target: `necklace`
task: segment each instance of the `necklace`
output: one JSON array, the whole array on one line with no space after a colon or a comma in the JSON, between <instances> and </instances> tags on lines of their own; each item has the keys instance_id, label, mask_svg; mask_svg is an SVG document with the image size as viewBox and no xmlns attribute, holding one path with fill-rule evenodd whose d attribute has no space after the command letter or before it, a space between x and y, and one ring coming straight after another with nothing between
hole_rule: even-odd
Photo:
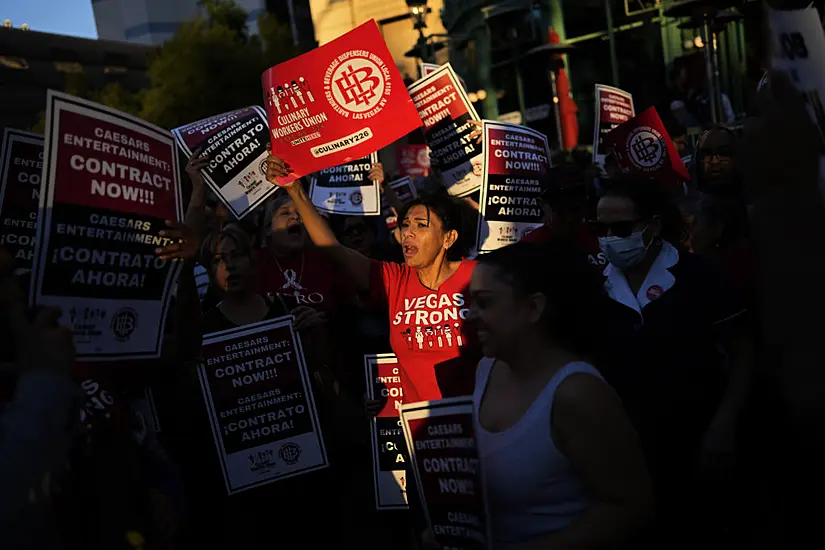
<instances>
[{"instance_id":1,"label":"necklace","mask_svg":"<svg viewBox=\"0 0 825 550\"><path fill-rule=\"evenodd\" d=\"M295 270L287 268L285 271L282 267L277 257L273 255L277 266L281 273L285 281L281 288L282 291L291 289L293 290L292 294L297 298L300 290L305 290L303 286L300 284L303 276L305 264L305 255L302 251L300 272L296 274Z\"/></svg>"}]
</instances>

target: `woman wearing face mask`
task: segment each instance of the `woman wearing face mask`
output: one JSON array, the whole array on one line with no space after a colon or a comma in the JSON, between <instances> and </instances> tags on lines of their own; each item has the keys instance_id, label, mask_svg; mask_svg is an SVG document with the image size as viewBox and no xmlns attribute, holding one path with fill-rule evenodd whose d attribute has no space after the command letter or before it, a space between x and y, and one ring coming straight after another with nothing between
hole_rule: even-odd
<instances>
[{"instance_id":1,"label":"woman wearing face mask","mask_svg":"<svg viewBox=\"0 0 825 550\"><path fill-rule=\"evenodd\" d=\"M475 431L490 513L494 549L572 548L589 549L615 547L626 541L643 525L652 512L652 488L638 439L619 399L587 359L599 341L593 315L605 302L599 277L574 248L556 243L547 245L518 243L481 256L470 286L473 303L468 321L476 329L485 358L479 364L474 395Z\"/></svg>"},{"instance_id":2,"label":"woman wearing face mask","mask_svg":"<svg viewBox=\"0 0 825 550\"><path fill-rule=\"evenodd\" d=\"M456 204L449 197L439 196L419 199L410 204L399 225L405 264L374 261L356 251L341 245L326 222L319 214L299 182L293 182L286 187L291 202L313 242L342 268L357 292L370 294L373 302L389 307L390 335L391 344L402 368L402 382L405 402L438 399L447 394L460 395L471 392L474 360L460 361L460 357L470 344L463 323L469 307L467 288L475 262L461 259L458 245L460 218ZM270 155L268 162L268 178L271 182L290 173L289 166L281 159Z\"/></svg>"},{"instance_id":3,"label":"woman wearing face mask","mask_svg":"<svg viewBox=\"0 0 825 550\"><path fill-rule=\"evenodd\" d=\"M622 180L615 182L597 204L598 221L594 225L607 258L605 289L610 297L606 318L609 327L602 350L608 380L619 393L639 432L655 484L660 510L660 526L671 544L674 528L701 535L697 523L708 529L714 522L697 520L697 510L709 511L707 494L698 496L696 480L697 458L702 460L703 474L718 473L720 466L729 466L734 452L735 434L749 388L753 356L745 312L724 277L708 261L673 246L680 233L673 220L680 219L665 189L650 180Z\"/></svg>"}]
</instances>

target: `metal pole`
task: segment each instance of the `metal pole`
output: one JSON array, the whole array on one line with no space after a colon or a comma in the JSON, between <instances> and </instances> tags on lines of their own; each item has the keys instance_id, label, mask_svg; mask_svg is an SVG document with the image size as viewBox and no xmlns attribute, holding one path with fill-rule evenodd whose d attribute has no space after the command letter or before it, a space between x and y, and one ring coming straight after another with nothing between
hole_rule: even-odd
<instances>
[{"instance_id":1,"label":"metal pole","mask_svg":"<svg viewBox=\"0 0 825 550\"><path fill-rule=\"evenodd\" d=\"M616 87L620 87L619 76L619 71L615 37L613 16L612 11L611 0L605 0L605 11L607 22L607 27L610 53L610 57L612 77L612 85Z\"/></svg>"},{"instance_id":2,"label":"metal pole","mask_svg":"<svg viewBox=\"0 0 825 550\"><path fill-rule=\"evenodd\" d=\"M711 23L709 19L704 19L702 25L702 38L704 45L704 53L706 69L706 88L713 123L719 123L718 108L719 110L719 101L717 100L718 82L714 79L719 75L714 66L715 55L713 41L713 34L711 28Z\"/></svg>"},{"instance_id":3,"label":"metal pole","mask_svg":"<svg viewBox=\"0 0 825 550\"><path fill-rule=\"evenodd\" d=\"M552 68L548 70L551 85L552 99L555 117L555 122L558 144L558 150L563 150L564 146L562 132L562 127L560 109L560 104L556 79L556 70Z\"/></svg>"}]
</instances>

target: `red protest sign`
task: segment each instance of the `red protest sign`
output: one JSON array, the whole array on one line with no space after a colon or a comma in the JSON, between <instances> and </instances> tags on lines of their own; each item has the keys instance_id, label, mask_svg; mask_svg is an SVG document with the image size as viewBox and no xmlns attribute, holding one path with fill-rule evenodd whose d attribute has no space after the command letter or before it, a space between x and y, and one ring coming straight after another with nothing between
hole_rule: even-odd
<instances>
[{"instance_id":1,"label":"red protest sign","mask_svg":"<svg viewBox=\"0 0 825 550\"><path fill-rule=\"evenodd\" d=\"M430 165L429 150L427 146L422 144L397 145L397 161L400 176L410 176L414 177L427 175L429 171Z\"/></svg>"},{"instance_id":2,"label":"red protest sign","mask_svg":"<svg viewBox=\"0 0 825 550\"><path fill-rule=\"evenodd\" d=\"M293 170L292 177L279 182L285 183L307 174L364 157L399 139L422 124L397 68L374 20L370 20L342 36L316 49L267 70L262 75L263 92L268 115L273 154L284 159Z\"/></svg>"},{"instance_id":3,"label":"red protest sign","mask_svg":"<svg viewBox=\"0 0 825 550\"><path fill-rule=\"evenodd\" d=\"M670 187L678 186L682 181L689 180L689 174L680 157L655 108L651 107L609 132L604 139L605 149L613 151L619 165L624 172L643 174L653 178Z\"/></svg>"}]
</instances>

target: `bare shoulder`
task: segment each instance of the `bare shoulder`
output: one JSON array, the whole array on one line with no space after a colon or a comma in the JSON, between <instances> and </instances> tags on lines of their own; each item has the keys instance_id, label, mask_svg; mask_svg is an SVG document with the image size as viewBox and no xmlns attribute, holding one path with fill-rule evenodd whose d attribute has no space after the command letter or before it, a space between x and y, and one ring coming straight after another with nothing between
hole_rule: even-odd
<instances>
[{"instance_id":1,"label":"bare shoulder","mask_svg":"<svg viewBox=\"0 0 825 550\"><path fill-rule=\"evenodd\" d=\"M569 417L600 417L621 408L620 400L613 389L602 379L592 374L586 373L574 373L567 377L557 388L554 397L554 412L556 417L562 416Z\"/></svg>"}]
</instances>

